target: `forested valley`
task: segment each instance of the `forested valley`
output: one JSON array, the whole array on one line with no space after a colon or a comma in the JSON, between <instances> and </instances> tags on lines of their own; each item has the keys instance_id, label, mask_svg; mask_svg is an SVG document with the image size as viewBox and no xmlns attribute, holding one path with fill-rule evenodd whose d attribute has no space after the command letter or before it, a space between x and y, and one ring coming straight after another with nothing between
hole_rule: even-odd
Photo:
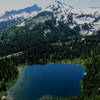
<instances>
[{"instance_id":1,"label":"forested valley","mask_svg":"<svg viewBox=\"0 0 100 100\"><path fill-rule=\"evenodd\" d=\"M17 79L18 75L18 67L23 64L40 64L50 62L56 62L54 63L60 62L80 64L84 65L84 66L86 70L87 74L84 78L83 82L82 83L82 91L79 96L73 97L68 97L66 100L99 100L100 98L100 31L98 31L98 34L89 36L85 36L79 35L79 27L77 26L74 30L70 29L67 25L59 22L59 27L56 29L54 26L55 21L54 20L51 24L51 21L46 21L44 25L40 24L33 28L33 30L29 30L29 25L26 26L28 27L17 27L17 28L14 26L7 29L0 33L0 96L5 95L8 89L9 88L13 85L13 81ZM45 36L44 37L43 31L47 25L48 24L49 26L47 27L51 28L52 31ZM49 98L44 96L43 100L65 100L64 98L53 97ZM19 53L17 52L22 52L21 54L13 55L15 53Z\"/></svg>"}]
</instances>

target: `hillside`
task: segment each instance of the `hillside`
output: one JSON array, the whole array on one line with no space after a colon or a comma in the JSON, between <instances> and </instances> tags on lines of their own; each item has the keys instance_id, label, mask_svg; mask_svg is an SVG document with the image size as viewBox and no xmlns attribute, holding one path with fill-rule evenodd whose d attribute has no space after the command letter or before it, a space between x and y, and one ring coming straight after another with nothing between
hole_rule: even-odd
<instances>
[{"instance_id":1,"label":"hillside","mask_svg":"<svg viewBox=\"0 0 100 100\"><path fill-rule=\"evenodd\" d=\"M99 100L100 98L100 8L98 8L76 9L72 7L57 1L53 4L38 12L34 15L33 10L34 6L32 9L30 7L28 9L24 9L26 13L23 13L23 10L7 12L8 16L8 20L9 19L9 15L13 20L14 17L19 18L15 13L18 13L18 15L22 15L22 17L19 22L17 19L12 25L0 32L0 100L2 96L6 96L6 94L8 90L15 82L18 77L18 67L23 65L30 64L46 64L47 62L64 63L69 63L80 64L84 66L87 72L82 82L82 90L80 94L78 96L74 97L68 97L67 100ZM60 98L56 97L52 98L47 97L42 100L65 100L65 98ZM24 17L29 10L28 19L26 16L24 20L23 19L23 15ZM31 15L30 13L31 9L32 11ZM12 13L14 14L12 18ZM6 25L10 25L9 23Z\"/></svg>"},{"instance_id":2,"label":"hillside","mask_svg":"<svg viewBox=\"0 0 100 100\"><path fill-rule=\"evenodd\" d=\"M18 22L16 21L20 21L35 15L36 13L42 10L42 9L43 8L39 7L35 4L35 5L22 9L18 10L6 11L5 13L1 14L0 15L0 31L1 31L6 28L12 24Z\"/></svg>"},{"instance_id":3,"label":"hillside","mask_svg":"<svg viewBox=\"0 0 100 100\"><path fill-rule=\"evenodd\" d=\"M0 33L0 54L1 56L6 55L26 50L31 47L33 47L38 44L42 42L55 43L65 42L67 43L72 39L70 38L84 37L82 32L84 32L84 35L89 35L94 34L94 35L98 33L99 29L99 24L96 26L89 23L98 23L99 23L99 19L95 22L96 21L92 21L96 18L100 16L99 7L98 9L94 8L89 8L84 10L82 9L76 9L72 7L57 1L58 2L53 2L55 3L51 5L39 12L34 16L24 20L18 22L7 29ZM22 12L22 10L20 10L16 12ZM92 20L87 20L91 18ZM95 27L96 27L96 29L92 28ZM31 8L26 8L29 9ZM29 10L24 10L27 11ZM96 11L96 15L95 13ZM80 23L81 22L83 23Z\"/></svg>"},{"instance_id":4,"label":"hillside","mask_svg":"<svg viewBox=\"0 0 100 100\"><path fill-rule=\"evenodd\" d=\"M58 25L58 21L60 21L64 23L67 23L70 28L72 28L72 29L77 27L78 26L79 26L80 32L80 33L84 35L88 35L95 34L100 28L100 8L88 8L82 9L78 8L80 9L77 8L77 9L70 6L66 4L61 3L63 2L55 1L57 2L53 2L55 3L51 5L44 9L43 9L40 14L42 15L41 13L48 12L50 14L51 12L52 16L56 19L56 26ZM50 15L49 16L50 18Z\"/></svg>"}]
</instances>

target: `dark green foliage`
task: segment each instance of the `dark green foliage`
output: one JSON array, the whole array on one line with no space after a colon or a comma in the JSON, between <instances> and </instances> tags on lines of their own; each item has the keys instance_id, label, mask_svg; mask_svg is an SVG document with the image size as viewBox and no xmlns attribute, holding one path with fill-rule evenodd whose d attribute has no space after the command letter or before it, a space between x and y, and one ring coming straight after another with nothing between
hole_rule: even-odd
<instances>
[{"instance_id":1,"label":"dark green foliage","mask_svg":"<svg viewBox=\"0 0 100 100\"><path fill-rule=\"evenodd\" d=\"M73 14L71 13L67 16L68 20L68 24L73 24Z\"/></svg>"},{"instance_id":2,"label":"dark green foliage","mask_svg":"<svg viewBox=\"0 0 100 100\"><path fill-rule=\"evenodd\" d=\"M77 33L81 32L80 31L80 26L78 25L74 27L74 29L76 32Z\"/></svg>"},{"instance_id":3,"label":"dark green foliage","mask_svg":"<svg viewBox=\"0 0 100 100\"><path fill-rule=\"evenodd\" d=\"M8 55L16 52L23 51L30 47L34 47L33 46L42 42L48 42L52 43L60 41L63 41L61 42L68 40L68 36L74 36L79 35L79 32L71 29L68 26L68 25L61 22L59 22L59 24L56 28L56 22L54 17L52 20L49 20L44 23L40 23L36 25L31 29L30 30L31 24L23 27L16 27L15 25L11 27L10 27L2 32L1 34L0 32L0 56ZM45 34L45 30L50 30L50 32L46 33Z\"/></svg>"},{"instance_id":4,"label":"dark green foliage","mask_svg":"<svg viewBox=\"0 0 100 100\"><path fill-rule=\"evenodd\" d=\"M93 36L88 36L84 38L86 39L84 40L82 40L84 37L77 37L70 38L68 42L66 42L50 43L45 41L37 42L37 44L30 48L27 48L27 49L23 54L18 56L14 56L8 59L2 59L0 63L1 66L6 66L4 67L0 67L1 75L0 74L1 78L1 92L2 90L6 91L6 88L5 83L9 81L10 80L14 80L12 79L16 78L18 72L17 71L16 66L18 66L20 64L31 63L29 64L40 63L45 63L49 61L60 61L64 59L71 60L78 58L83 59L87 59L85 62L85 63L87 74L84 79L83 82L83 87L82 91L80 95L76 97L68 97L67 100L82 100L84 97L84 100L98 100L100 97L99 95L100 91L98 90L100 82L99 76L100 78L100 48L99 41L100 37L99 37L95 35ZM58 99L56 97L52 98L44 98L43 100L63 100L63 98L58 98ZM6 76L7 74L5 73L12 73L7 76Z\"/></svg>"},{"instance_id":5,"label":"dark green foliage","mask_svg":"<svg viewBox=\"0 0 100 100\"><path fill-rule=\"evenodd\" d=\"M1 60L0 61L0 92L3 91L7 91L8 87L7 88L7 83L12 80L13 81L16 77L17 79L18 71L18 70L14 62L11 61L11 59L3 59Z\"/></svg>"},{"instance_id":6,"label":"dark green foliage","mask_svg":"<svg viewBox=\"0 0 100 100\"><path fill-rule=\"evenodd\" d=\"M97 89L100 88L100 78L99 80L100 74L100 32L99 30L97 35L87 36L80 36L78 32L79 31L79 27L78 26L73 30L68 27L68 25L61 22L59 22L59 26L56 27L55 24L56 25L55 19L52 20L49 20L44 23L40 23L36 25L31 29L30 30L30 25L22 27L18 27L14 26L9 28L10 29L5 30L1 33L0 34L0 57L3 57L8 55L11 54L12 56L4 58L0 58L0 92L3 91L7 91L7 87L6 84L10 81L14 80L17 77L18 73L17 66L20 64L24 64L29 63L27 64L41 63L45 63L49 61L53 61L53 62L65 60L71 60L78 58L82 59L86 62L85 63L87 74L84 79L83 82L83 87L82 91L79 96L75 97L70 97L66 99L69 100L99 100L100 98L100 91ZM53 97L55 98L47 98L43 100L64 100L63 98L59 98ZM23 52L23 53L16 56L12 55L13 53L17 53L15 52ZM44 30L48 30L47 29L51 30L44 37Z\"/></svg>"},{"instance_id":7,"label":"dark green foliage","mask_svg":"<svg viewBox=\"0 0 100 100\"><path fill-rule=\"evenodd\" d=\"M96 17L94 21L92 22L98 22L100 19L100 17Z\"/></svg>"},{"instance_id":8,"label":"dark green foliage","mask_svg":"<svg viewBox=\"0 0 100 100\"><path fill-rule=\"evenodd\" d=\"M52 16L52 13L47 11L40 13L35 17L45 16L50 15L48 16Z\"/></svg>"},{"instance_id":9,"label":"dark green foliage","mask_svg":"<svg viewBox=\"0 0 100 100\"><path fill-rule=\"evenodd\" d=\"M85 30L89 30L90 28L88 24L86 23L85 22L82 26L82 29Z\"/></svg>"}]
</instances>

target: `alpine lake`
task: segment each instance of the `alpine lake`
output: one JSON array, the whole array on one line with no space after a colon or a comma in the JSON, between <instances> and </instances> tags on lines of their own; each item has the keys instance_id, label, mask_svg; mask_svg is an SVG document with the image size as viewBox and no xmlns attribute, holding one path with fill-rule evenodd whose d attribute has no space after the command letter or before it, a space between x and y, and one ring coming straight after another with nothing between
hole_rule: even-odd
<instances>
[{"instance_id":1,"label":"alpine lake","mask_svg":"<svg viewBox=\"0 0 100 100\"><path fill-rule=\"evenodd\" d=\"M19 70L19 74L17 82L8 90L8 100L40 100L42 97L47 96L63 97L72 96L77 96L81 91L81 81L83 80L85 71L84 67L80 65L71 64L63 63L64 64L58 63L59 64L52 63L48 62L50 63L40 65L40 64L28 66L22 67Z\"/></svg>"}]
</instances>

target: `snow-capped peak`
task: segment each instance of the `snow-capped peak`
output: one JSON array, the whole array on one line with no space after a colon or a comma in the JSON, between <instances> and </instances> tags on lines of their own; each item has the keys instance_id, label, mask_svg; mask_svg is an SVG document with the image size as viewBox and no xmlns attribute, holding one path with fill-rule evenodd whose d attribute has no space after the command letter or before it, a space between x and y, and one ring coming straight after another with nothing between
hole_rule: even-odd
<instances>
[{"instance_id":1,"label":"snow-capped peak","mask_svg":"<svg viewBox=\"0 0 100 100\"><path fill-rule=\"evenodd\" d=\"M56 11L60 9L61 10L69 10L73 8L59 1L55 1L53 4L49 5L46 9L54 11L56 10Z\"/></svg>"},{"instance_id":2,"label":"snow-capped peak","mask_svg":"<svg viewBox=\"0 0 100 100\"><path fill-rule=\"evenodd\" d=\"M58 21L62 21L67 22L68 18L67 19L67 15L69 15L69 14L73 8L59 1L55 1L52 5L49 6L45 9L43 10L46 11L52 12L54 18L55 16L56 20L57 25L58 23Z\"/></svg>"},{"instance_id":3,"label":"snow-capped peak","mask_svg":"<svg viewBox=\"0 0 100 100\"><path fill-rule=\"evenodd\" d=\"M90 34L94 32L95 31L100 30L100 8L88 8L82 9L78 8L80 9L73 8L70 6L68 6L68 5L56 0L53 4L49 6L45 9L43 10L46 11L51 12L54 18L56 18L56 23L58 27L58 22L61 21L65 22L63 23L68 23L70 28L73 28L77 26L77 25L80 26L81 33Z\"/></svg>"},{"instance_id":4,"label":"snow-capped peak","mask_svg":"<svg viewBox=\"0 0 100 100\"><path fill-rule=\"evenodd\" d=\"M59 24L59 21L61 21L68 24L70 28L74 28L78 26L79 26L81 31L80 31L83 35L83 33L87 34L91 34L96 31L100 30L100 8L90 8L82 9L78 8L80 9L73 8L70 6L68 6L68 5L57 0L54 3L42 10L37 13L38 12L34 13L36 12L29 13L23 12L25 13L17 14L15 16L15 14L9 17L5 18L3 16L3 20L1 17L0 20L0 21L5 20L9 20L11 17L11 19L14 18L15 20L16 16L18 18L19 16L19 18L21 17L28 18L29 16L32 17L36 15L36 16L40 16L37 18L41 18L36 21L38 22L45 22L47 20L52 20L50 19L55 18L56 20L56 26L60 25ZM20 26L24 25L23 22Z\"/></svg>"}]
</instances>

